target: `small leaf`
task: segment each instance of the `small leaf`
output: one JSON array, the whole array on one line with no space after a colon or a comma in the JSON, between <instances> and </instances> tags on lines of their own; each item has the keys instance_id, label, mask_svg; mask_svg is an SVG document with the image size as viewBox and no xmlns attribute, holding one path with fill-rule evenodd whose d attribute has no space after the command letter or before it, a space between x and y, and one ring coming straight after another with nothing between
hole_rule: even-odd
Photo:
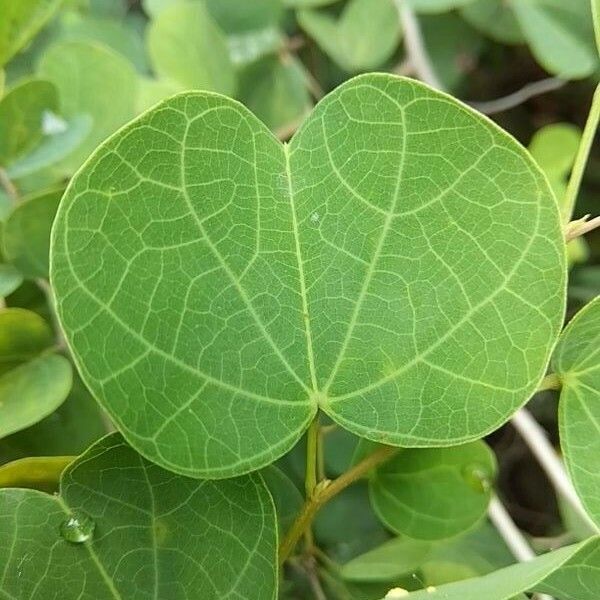
<instances>
[{"instance_id":1,"label":"small leaf","mask_svg":"<svg viewBox=\"0 0 600 600\"><path fill-rule=\"evenodd\" d=\"M283 12L283 5L281 0L255 0L241 3L237 0L204 0L209 12L221 30L228 34L233 34L252 31L258 31L270 27L276 27L281 19Z\"/></svg>"},{"instance_id":2,"label":"small leaf","mask_svg":"<svg viewBox=\"0 0 600 600\"><path fill-rule=\"evenodd\" d=\"M401 31L398 14L393 0L379 0L375 3L370 0L350 0L345 6L344 10L338 20L327 12L312 10L301 10L298 14L298 23L338 65L350 73L377 68L390 58L400 41Z\"/></svg>"},{"instance_id":3,"label":"small leaf","mask_svg":"<svg viewBox=\"0 0 600 600\"><path fill-rule=\"evenodd\" d=\"M495 571L482 577L443 585L435 588L413 592L406 596L406 600L483 600L510 600L522 592L533 591L548 593L563 600L597 600L600 542L600 538L596 537L585 542L565 547L548 553L528 562L521 563Z\"/></svg>"},{"instance_id":4,"label":"small leaf","mask_svg":"<svg viewBox=\"0 0 600 600\"><path fill-rule=\"evenodd\" d=\"M2 18L0 22L0 67L10 60L16 53L28 43L55 13L63 0L0 0L0 14Z\"/></svg>"},{"instance_id":5,"label":"small leaf","mask_svg":"<svg viewBox=\"0 0 600 600\"><path fill-rule=\"evenodd\" d=\"M470 528L485 516L490 498L491 488L495 475L495 461L492 453L483 442L478 441L467 445L435 449L418 449L404 450L375 470L369 482L371 502L376 513L385 525L394 531L414 539L435 540L454 536Z\"/></svg>"},{"instance_id":6,"label":"small leaf","mask_svg":"<svg viewBox=\"0 0 600 600\"><path fill-rule=\"evenodd\" d=\"M38 422L58 408L66 398L71 388L72 380L72 373L71 366L68 360L61 356L52 354L39 357L16 367L0 376L0 438L26 428Z\"/></svg>"},{"instance_id":7,"label":"small leaf","mask_svg":"<svg viewBox=\"0 0 600 600\"><path fill-rule=\"evenodd\" d=\"M148 50L154 69L159 77L171 80L188 88L216 91L226 94L232 94L236 86L234 69L229 57L226 39L209 14L203 3L188 3L182 2L162 10L150 25L147 40Z\"/></svg>"},{"instance_id":8,"label":"small leaf","mask_svg":"<svg viewBox=\"0 0 600 600\"><path fill-rule=\"evenodd\" d=\"M578 494L592 519L600 526L600 474L597 468L597 461L600 454L600 296L579 311L562 333L553 356L553 366L562 383L559 411L560 438L566 464Z\"/></svg>"},{"instance_id":9,"label":"small leaf","mask_svg":"<svg viewBox=\"0 0 600 600\"><path fill-rule=\"evenodd\" d=\"M3 298L15 291L21 284L23 280L23 275L17 268L12 265L6 264L0 264L0 298Z\"/></svg>"},{"instance_id":10,"label":"small leaf","mask_svg":"<svg viewBox=\"0 0 600 600\"><path fill-rule=\"evenodd\" d=\"M340 573L344 579L351 581L392 581L406 574L411 574L418 570L431 549L431 544L421 541L404 538L397 538L387 542L376 548L351 560L342 566Z\"/></svg>"},{"instance_id":11,"label":"small leaf","mask_svg":"<svg viewBox=\"0 0 600 600\"><path fill-rule=\"evenodd\" d=\"M173 475L142 459L115 434L103 439L68 467L62 476L60 496L52 496L31 490L9 489L0 491L0 551L4 559L0 587L5 595L16 598L60 598L64 600L119 598L130 600L153 598L201 598L205 600L239 599L272 600L277 593L276 550L277 535L274 510L267 489L259 476L251 476L219 482L194 480Z\"/></svg>"},{"instance_id":12,"label":"small leaf","mask_svg":"<svg viewBox=\"0 0 600 600\"><path fill-rule=\"evenodd\" d=\"M421 13L442 13L460 8L473 2L476 0L408 0L414 11Z\"/></svg>"},{"instance_id":13,"label":"small leaf","mask_svg":"<svg viewBox=\"0 0 600 600\"><path fill-rule=\"evenodd\" d=\"M519 44L525 41L524 35L519 22L509 4L503 0L476 0L468 4L461 9L461 15L474 27L493 39L501 43L512 44Z\"/></svg>"},{"instance_id":14,"label":"small leaf","mask_svg":"<svg viewBox=\"0 0 600 600\"><path fill-rule=\"evenodd\" d=\"M48 278L50 232L63 190L56 190L29 197L18 204L11 212L4 223L3 236L3 252L6 260L14 264L28 278Z\"/></svg>"},{"instance_id":15,"label":"small leaf","mask_svg":"<svg viewBox=\"0 0 600 600\"><path fill-rule=\"evenodd\" d=\"M6 166L18 159L37 145L42 138L43 132L43 118L45 111L57 111L58 103L57 90L51 82L38 79L31 79L12 88L0 101L0 166Z\"/></svg>"},{"instance_id":16,"label":"small leaf","mask_svg":"<svg viewBox=\"0 0 600 600\"><path fill-rule=\"evenodd\" d=\"M488 120L459 103L412 80L375 73L350 80L320 102L285 148L245 106L219 95L197 92L176 96L141 116L106 142L75 177L61 203L53 231L52 277L60 319L84 380L135 449L167 468L190 476L220 478L261 468L287 452L299 439L319 408L352 433L382 443L403 446L445 446L475 440L501 425L536 389L562 324L565 287L564 240L556 203L542 173L525 150Z\"/></svg>"},{"instance_id":17,"label":"small leaf","mask_svg":"<svg viewBox=\"0 0 600 600\"><path fill-rule=\"evenodd\" d=\"M50 46L44 53L38 68L38 73L53 82L59 90L61 102L61 113L65 118L70 119L83 115L89 115L93 120L92 129L82 143L60 163L58 169L65 175L71 175L96 147L105 138L133 116L137 91L137 76L132 65L121 56L102 46L84 42L62 42Z\"/></svg>"},{"instance_id":18,"label":"small leaf","mask_svg":"<svg viewBox=\"0 0 600 600\"><path fill-rule=\"evenodd\" d=\"M261 471L261 475L271 494L275 505L279 529L279 536L281 539L292 524L302 508L303 503L303 499L298 489L285 473L281 470L274 466L270 465Z\"/></svg>"},{"instance_id":19,"label":"small leaf","mask_svg":"<svg viewBox=\"0 0 600 600\"><path fill-rule=\"evenodd\" d=\"M58 483L61 475L64 470L75 458L74 456L45 456L43 457L28 457L11 462L0 467L0 488L14 487L34 489L50 493L54 493L58 488Z\"/></svg>"}]
</instances>

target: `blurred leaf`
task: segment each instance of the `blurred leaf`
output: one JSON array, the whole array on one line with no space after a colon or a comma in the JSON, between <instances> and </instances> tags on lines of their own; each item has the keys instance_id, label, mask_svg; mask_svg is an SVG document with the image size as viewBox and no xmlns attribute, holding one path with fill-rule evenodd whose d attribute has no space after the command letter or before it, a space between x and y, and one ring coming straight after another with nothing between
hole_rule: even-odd
<instances>
[{"instance_id":1,"label":"blurred leaf","mask_svg":"<svg viewBox=\"0 0 600 600\"><path fill-rule=\"evenodd\" d=\"M307 86L307 82L303 67L298 60L291 56L283 57L273 56L254 63L243 70L240 76L240 100L271 129L276 131L280 128L291 125L298 125L311 110L311 101Z\"/></svg>"},{"instance_id":2,"label":"blurred leaf","mask_svg":"<svg viewBox=\"0 0 600 600\"><path fill-rule=\"evenodd\" d=\"M218 25L225 33L230 34L261 30L267 27L277 27L283 13L283 5L281 0L255 0L244 2L237 0L204 0L211 15Z\"/></svg>"},{"instance_id":3,"label":"blurred leaf","mask_svg":"<svg viewBox=\"0 0 600 600\"><path fill-rule=\"evenodd\" d=\"M44 319L34 312L20 308L9 308L0 310L0 374L3 374L19 365L35 357L54 344L53 332Z\"/></svg>"},{"instance_id":4,"label":"blurred leaf","mask_svg":"<svg viewBox=\"0 0 600 600\"><path fill-rule=\"evenodd\" d=\"M262 470L261 474L270 492L274 502L278 521L279 533L279 537L282 538L292 524L299 513L303 505L303 499L300 493L294 484L284 472L273 465L270 465Z\"/></svg>"},{"instance_id":5,"label":"blurred leaf","mask_svg":"<svg viewBox=\"0 0 600 600\"><path fill-rule=\"evenodd\" d=\"M4 93L5 81L5 72L4 70L0 68L0 99L1 99Z\"/></svg>"},{"instance_id":6,"label":"blurred leaf","mask_svg":"<svg viewBox=\"0 0 600 600\"><path fill-rule=\"evenodd\" d=\"M41 356L16 367L0 376L0 438L24 429L38 422L51 413L65 400L71 388L72 378L71 366L68 360L61 356L50 354Z\"/></svg>"},{"instance_id":7,"label":"blurred leaf","mask_svg":"<svg viewBox=\"0 0 600 600\"><path fill-rule=\"evenodd\" d=\"M10 165L6 170L8 176L14 181L25 178L36 178L32 183L39 186L44 182L46 186L58 179L49 172L54 167L75 151L84 141L91 132L93 125L93 119L88 115L78 115L65 122L66 128L62 131L44 136L38 146ZM19 188L30 187L27 183L19 182Z\"/></svg>"},{"instance_id":8,"label":"blurred leaf","mask_svg":"<svg viewBox=\"0 0 600 600\"><path fill-rule=\"evenodd\" d=\"M201 89L220 92L224 94L232 95L236 86L234 69L229 56L226 38L215 23L202 3L180 3L167 8L159 13L150 25L147 38L148 50L153 66L159 78L170 79L190 89Z\"/></svg>"},{"instance_id":9,"label":"blurred leaf","mask_svg":"<svg viewBox=\"0 0 600 600\"><path fill-rule=\"evenodd\" d=\"M377 68L392 56L401 38L401 32L398 13L393 0L380 0L374 3L370 0L351 0L346 4L341 16L337 18L325 11L301 10L298 14L298 22L308 35L341 67L350 73Z\"/></svg>"},{"instance_id":10,"label":"blurred leaf","mask_svg":"<svg viewBox=\"0 0 600 600\"><path fill-rule=\"evenodd\" d=\"M11 89L0 101L0 164L5 167L23 155L37 145L42 138L44 113L49 111L56 112L58 108L58 101L57 90L51 82L37 79L31 79Z\"/></svg>"},{"instance_id":11,"label":"blurred leaf","mask_svg":"<svg viewBox=\"0 0 600 600\"><path fill-rule=\"evenodd\" d=\"M45 456L76 455L80 454L106 433L106 427L100 407L82 383L78 376L74 373L72 388L67 398L57 410L39 422L28 428L6 437L0 441L0 463L15 460L29 456Z\"/></svg>"},{"instance_id":12,"label":"blurred leaf","mask_svg":"<svg viewBox=\"0 0 600 600\"><path fill-rule=\"evenodd\" d=\"M277 29L270 27L259 30L236 34L228 35L227 40L230 56L233 63L238 66L244 66L268 54L273 54L279 51L283 43L281 34Z\"/></svg>"},{"instance_id":13,"label":"blurred leaf","mask_svg":"<svg viewBox=\"0 0 600 600\"><path fill-rule=\"evenodd\" d=\"M405 449L374 471L369 481L371 502L376 513L385 525L394 531L414 539L433 540L451 537L468 529L485 516L490 497L490 492L496 469L493 454L483 442L479 441L468 444L446 448L424 449Z\"/></svg>"},{"instance_id":14,"label":"blurred leaf","mask_svg":"<svg viewBox=\"0 0 600 600\"><path fill-rule=\"evenodd\" d=\"M288 7L295 8L316 7L330 5L338 2L341 0L283 0L284 5Z\"/></svg>"},{"instance_id":15,"label":"blurred leaf","mask_svg":"<svg viewBox=\"0 0 600 600\"><path fill-rule=\"evenodd\" d=\"M120 18L125 16L129 2L126 0L85 0L89 8L89 13L102 17Z\"/></svg>"},{"instance_id":16,"label":"blurred leaf","mask_svg":"<svg viewBox=\"0 0 600 600\"><path fill-rule=\"evenodd\" d=\"M0 66L4 65L10 59L22 48L26 46L28 43L55 13L63 0L0 0Z\"/></svg>"},{"instance_id":17,"label":"blurred leaf","mask_svg":"<svg viewBox=\"0 0 600 600\"><path fill-rule=\"evenodd\" d=\"M600 0L592 0L591 7L592 5L592 12L594 28L596 44L597 49L600 54Z\"/></svg>"},{"instance_id":18,"label":"blurred leaf","mask_svg":"<svg viewBox=\"0 0 600 600\"><path fill-rule=\"evenodd\" d=\"M0 583L3 595L13 598L53 598L63 600L122 598L127 600L189 598L220 600L227 598L270 599L277 595L276 545L277 539L274 509L268 492L260 477L255 475L220 481L202 481L174 475L141 458L116 434L102 439L67 468L61 477L59 497L31 490L5 489L0 491L0 548L5 558Z\"/></svg>"},{"instance_id":19,"label":"blurred leaf","mask_svg":"<svg viewBox=\"0 0 600 600\"><path fill-rule=\"evenodd\" d=\"M77 457L74 456L44 456L40 457L29 457L20 459L6 464L0 467L0 488L14 487L34 489L51 493L57 491L60 477L65 468Z\"/></svg>"},{"instance_id":20,"label":"blurred leaf","mask_svg":"<svg viewBox=\"0 0 600 600\"><path fill-rule=\"evenodd\" d=\"M26 198L15 206L5 221L3 232L3 252L6 260L16 266L28 278L48 278L49 260L50 232L63 190L55 190Z\"/></svg>"},{"instance_id":21,"label":"blurred leaf","mask_svg":"<svg viewBox=\"0 0 600 600\"><path fill-rule=\"evenodd\" d=\"M565 461L572 480L585 508L596 524L600 525L600 474L597 467L600 454L600 297L597 297L580 311L570 322L561 335L553 357L553 366L562 383L559 408L559 421L561 445Z\"/></svg>"},{"instance_id":22,"label":"blurred leaf","mask_svg":"<svg viewBox=\"0 0 600 600\"><path fill-rule=\"evenodd\" d=\"M136 108L136 112L141 113L163 100L183 91L185 89L183 85L168 80L147 78L140 78L139 83L139 91Z\"/></svg>"},{"instance_id":23,"label":"blurred leaf","mask_svg":"<svg viewBox=\"0 0 600 600\"><path fill-rule=\"evenodd\" d=\"M576 300L583 303L587 303L600 294L600 265L593 265L591 266L579 267L573 270L569 279L569 296L572 300Z\"/></svg>"},{"instance_id":24,"label":"blurred leaf","mask_svg":"<svg viewBox=\"0 0 600 600\"><path fill-rule=\"evenodd\" d=\"M589 0L571 0L567 3L563 0L508 0L514 12L529 46L536 59L548 72L567 79L583 78L591 75L598 66L597 50L594 44L591 11Z\"/></svg>"},{"instance_id":25,"label":"blurred leaf","mask_svg":"<svg viewBox=\"0 0 600 600\"><path fill-rule=\"evenodd\" d=\"M405 538L397 538L388 541L376 548L351 560L342 566L340 573L344 579L352 581L389 581L394 580L406 574L411 574L416 571L424 561L431 549L431 543Z\"/></svg>"},{"instance_id":26,"label":"blurred leaf","mask_svg":"<svg viewBox=\"0 0 600 600\"><path fill-rule=\"evenodd\" d=\"M474 27L493 39L499 42L509 44L518 44L525 41L524 36L519 23L514 13L507 2L503 0L476 0L468 4L461 9L461 15Z\"/></svg>"},{"instance_id":27,"label":"blurred leaf","mask_svg":"<svg viewBox=\"0 0 600 600\"><path fill-rule=\"evenodd\" d=\"M0 298L3 298L10 294L20 286L23 280L23 275L15 266L8 264L0 264Z\"/></svg>"},{"instance_id":28,"label":"blurred leaf","mask_svg":"<svg viewBox=\"0 0 600 600\"><path fill-rule=\"evenodd\" d=\"M474 0L408 0L415 11L421 13L442 13L454 10L476 1Z\"/></svg>"},{"instance_id":29,"label":"blurred leaf","mask_svg":"<svg viewBox=\"0 0 600 600\"><path fill-rule=\"evenodd\" d=\"M433 590L426 589L406 595L406 600L509 600L523 592L533 590L548 593L563 600L597 600L597 593L600 583L600 563L598 558L600 551L600 539L596 537L584 542L553 551L530 561L513 565L493 572L482 577L461 581L440 586Z\"/></svg>"},{"instance_id":30,"label":"blurred leaf","mask_svg":"<svg viewBox=\"0 0 600 600\"><path fill-rule=\"evenodd\" d=\"M80 145L60 163L58 169L66 175L72 174L96 147L103 140L134 115L135 102L137 91L137 76L131 64L119 55L99 45L81 42L60 42L50 47L44 55L38 69L40 74L54 83L60 91L61 112L68 120L87 113L93 120L93 125L89 133Z\"/></svg>"}]
</instances>

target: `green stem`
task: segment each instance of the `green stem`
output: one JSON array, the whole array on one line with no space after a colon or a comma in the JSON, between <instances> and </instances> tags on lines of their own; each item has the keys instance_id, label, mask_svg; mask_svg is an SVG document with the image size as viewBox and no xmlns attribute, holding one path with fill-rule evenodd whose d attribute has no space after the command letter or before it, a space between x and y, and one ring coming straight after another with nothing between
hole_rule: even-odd
<instances>
[{"instance_id":1,"label":"green stem","mask_svg":"<svg viewBox=\"0 0 600 600\"><path fill-rule=\"evenodd\" d=\"M287 559L304 533L309 529L316 514L322 506L350 485L361 478L372 469L392 457L400 449L387 446L383 446L362 461L333 481L325 480L319 483L314 489L312 496L308 497L295 521L281 543L279 551L280 565Z\"/></svg>"},{"instance_id":2,"label":"green stem","mask_svg":"<svg viewBox=\"0 0 600 600\"><path fill-rule=\"evenodd\" d=\"M554 374L549 374L544 377L539 386L536 392L540 392L550 390L560 390L562 386L558 375Z\"/></svg>"},{"instance_id":3,"label":"green stem","mask_svg":"<svg viewBox=\"0 0 600 600\"><path fill-rule=\"evenodd\" d=\"M591 107L572 171L567 190L563 210L563 222L565 225L571 220L575 205L594 138L600 119L600 85L598 85L594 94Z\"/></svg>"},{"instance_id":4,"label":"green stem","mask_svg":"<svg viewBox=\"0 0 600 600\"><path fill-rule=\"evenodd\" d=\"M313 494L315 488L317 484L317 464L318 456L319 428L318 416L316 416L311 423L307 432L306 462L305 481L305 498L310 498Z\"/></svg>"}]
</instances>

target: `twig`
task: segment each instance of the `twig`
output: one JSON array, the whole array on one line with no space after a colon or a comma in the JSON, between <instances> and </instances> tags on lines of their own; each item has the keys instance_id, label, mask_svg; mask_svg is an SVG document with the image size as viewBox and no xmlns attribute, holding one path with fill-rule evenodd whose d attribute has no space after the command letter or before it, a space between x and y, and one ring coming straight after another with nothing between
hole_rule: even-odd
<instances>
[{"instance_id":1,"label":"twig","mask_svg":"<svg viewBox=\"0 0 600 600\"><path fill-rule=\"evenodd\" d=\"M513 415L511 422L542 468L558 494L566 500L577 513L594 531L598 531L598 527L593 523L583 507L567 474L563 464L556 451L550 442L544 430L527 410L523 408Z\"/></svg>"},{"instance_id":2,"label":"twig","mask_svg":"<svg viewBox=\"0 0 600 600\"><path fill-rule=\"evenodd\" d=\"M18 191L8 176L8 175L4 169L0 167L0 184L6 192L10 199L14 202L18 201L19 197Z\"/></svg>"},{"instance_id":3,"label":"twig","mask_svg":"<svg viewBox=\"0 0 600 600\"><path fill-rule=\"evenodd\" d=\"M502 112L517 107L532 98L561 88L568 82L565 80L553 77L530 83L527 84L520 89L508 95L490 101L474 102L467 102L471 107L484 114L490 115Z\"/></svg>"},{"instance_id":4,"label":"twig","mask_svg":"<svg viewBox=\"0 0 600 600\"><path fill-rule=\"evenodd\" d=\"M590 220L588 220L591 215L587 214L583 218L567 223L565 234L565 240L568 242L589 232L599 227L600 227L600 215Z\"/></svg>"},{"instance_id":5,"label":"twig","mask_svg":"<svg viewBox=\"0 0 600 600\"><path fill-rule=\"evenodd\" d=\"M418 20L409 2L405 0L394 0L404 32L404 43L408 61L418 78L432 87L440 90L444 90L444 86L438 77L425 47L422 34Z\"/></svg>"},{"instance_id":6,"label":"twig","mask_svg":"<svg viewBox=\"0 0 600 600\"><path fill-rule=\"evenodd\" d=\"M493 495L488 509L488 516L512 553L519 562L526 562L535 558L536 554L532 549L525 537L513 521L508 512L496 495ZM553 600L552 597L544 594L538 594L533 597L537 600Z\"/></svg>"}]
</instances>

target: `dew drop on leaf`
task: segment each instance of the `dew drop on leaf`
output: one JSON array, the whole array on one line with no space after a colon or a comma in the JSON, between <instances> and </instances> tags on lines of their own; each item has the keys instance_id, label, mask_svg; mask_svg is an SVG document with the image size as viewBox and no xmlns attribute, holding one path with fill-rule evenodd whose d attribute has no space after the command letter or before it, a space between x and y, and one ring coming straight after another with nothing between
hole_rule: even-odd
<instances>
[{"instance_id":1,"label":"dew drop on leaf","mask_svg":"<svg viewBox=\"0 0 600 600\"><path fill-rule=\"evenodd\" d=\"M485 493L489 491L491 487L491 481L492 477L488 470L481 464L477 463L472 463L465 466L462 470L462 475L465 482L475 491L481 493Z\"/></svg>"},{"instance_id":2,"label":"dew drop on leaf","mask_svg":"<svg viewBox=\"0 0 600 600\"><path fill-rule=\"evenodd\" d=\"M82 543L88 541L92 538L95 526L95 524L91 517L82 512L78 512L72 514L67 520L63 521L60 527L60 533L63 538L69 542L74 543Z\"/></svg>"}]
</instances>

